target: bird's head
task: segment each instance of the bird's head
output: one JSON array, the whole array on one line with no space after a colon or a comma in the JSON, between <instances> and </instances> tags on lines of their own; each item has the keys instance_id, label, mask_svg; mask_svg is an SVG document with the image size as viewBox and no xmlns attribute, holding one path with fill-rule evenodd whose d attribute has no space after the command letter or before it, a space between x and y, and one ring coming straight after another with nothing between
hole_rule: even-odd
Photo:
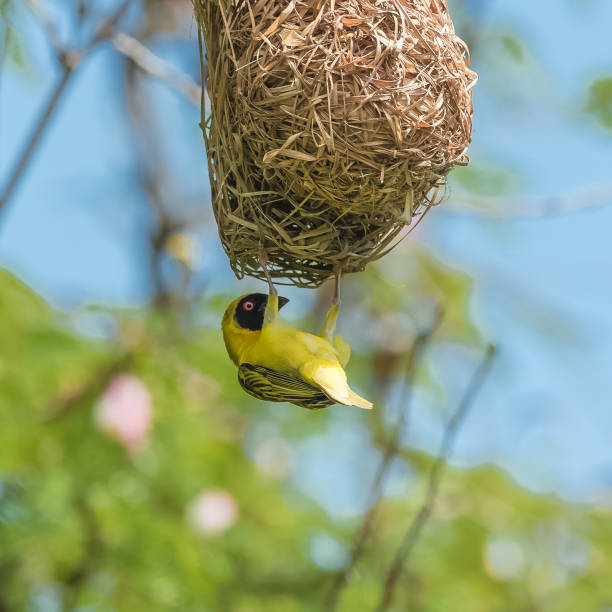
<instances>
[{"instance_id":1,"label":"bird's head","mask_svg":"<svg viewBox=\"0 0 612 612\"><path fill-rule=\"evenodd\" d=\"M237 298L228 306L223 317L222 326L226 347L232 360L237 363L238 355L243 346L256 339L263 326L264 315L268 300L268 295L261 293L251 293ZM289 301L286 297L278 296L278 306L280 310Z\"/></svg>"},{"instance_id":2,"label":"bird's head","mask_svg":"<svg viewBox=\"0 0 612 612\"><path fill-rule=\"evenodd\" d=\"M268 300L268 295L260 293L254 293L242 296L233 302L226 311L226 315L230 313L234 321L239 328L250 331L260 331L263 325L264 315ZM280 309L289 301L287 298L278 296L278 308Z\"/></svg>"}]
</instances>

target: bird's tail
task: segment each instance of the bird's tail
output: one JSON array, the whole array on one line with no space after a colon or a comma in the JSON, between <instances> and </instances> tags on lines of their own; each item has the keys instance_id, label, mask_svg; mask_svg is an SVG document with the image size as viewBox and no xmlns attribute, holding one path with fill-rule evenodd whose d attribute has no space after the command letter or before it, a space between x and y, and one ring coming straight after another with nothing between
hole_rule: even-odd
<instances>
[{"instance_id":1,"label":"bird's tail","mask_svg":"<svg viewBox=\"0 0 612 612\"><path fill-rule=\"evenodd\" d=\"M372 409L373 404L360 396L354 392L346 385L340 392L339 391L323 384L319 385L325 393L337 403L349 406L354 406L365 409Z\"/></svg>"},{"instance_id":2,"label":"bird's tail","mask_svg":"<svg viewBox=\"0 0 612 612\"><path fill-rule=\"evenodd\" d=\"M363 398L354 392L349 388L349 394L350 404L348 401L346 405L352 405L364 409L373 409L373 403Z\"/></svg>"},{"instance_id":3,"label":"bird's tail","mask_svg":"<svg viewBox=\"0 0 612 612\"><path fill-rule=\"evenodd\" d=\"M324 391L327 396L340 404L359 407L365 409L371 409L373 404L352 391L348 385L345 373L339 363L326 365L319 362L314 361L308 363L303 366L300 372L304 379L312 383Z\"/></svg>"}]
</instances>

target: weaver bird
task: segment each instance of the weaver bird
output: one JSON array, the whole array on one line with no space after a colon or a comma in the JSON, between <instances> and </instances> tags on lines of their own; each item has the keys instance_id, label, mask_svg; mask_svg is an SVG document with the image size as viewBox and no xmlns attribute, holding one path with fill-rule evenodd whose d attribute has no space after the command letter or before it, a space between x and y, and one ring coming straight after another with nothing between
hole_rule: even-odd
<instances>
[{"instance_id":1,"label":"weaver bird","mask_svg":"<svg viewBox=\"0 0 612 612\"><path fill-rule=\"evenodd\" d=\"M344 369L350 357L350 347L339 336L335 336L335 328L339 309L338 274L336 278L336 291L323 330L319 336L299 331L277 320L278 311L290 300L278 296L264 262L262 262L269 286L269 294L255 293L241 296L232 302L225 311L222 323L223 336L229 356L238 367L238 379L244 390L252 396L266 401L289 402L308 409L321 409L336 403L368 409L372 408L372 403L353 392L348 385Z\"/></svg>"}]
</instances>

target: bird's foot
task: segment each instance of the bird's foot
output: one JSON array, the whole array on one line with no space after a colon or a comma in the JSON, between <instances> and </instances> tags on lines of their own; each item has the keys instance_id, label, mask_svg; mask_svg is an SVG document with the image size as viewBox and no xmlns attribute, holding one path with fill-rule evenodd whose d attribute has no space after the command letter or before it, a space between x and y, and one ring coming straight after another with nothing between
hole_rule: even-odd
<instances>
[{"instance_id":1,"label":"bird's foot","mask_svg":"<svg viewBox=\"0 0 612 612\"><path fill-rule=\"evenodd\" d=\"M339 314L340 304L339 286L340 278L340 271L338 268L335 272L335 286L331 304L326 317L325 325L321 333L321 336L327 339L331 343L333 342L336 326L337 319Z\"/></svg>"},{"instance_id":2,"label":"bird's foot","mask_svg":"<svg viewBox=\"0 0 612 612\"><path fill-rule=\"evenodd\" d=\"M277 289L274 285L267 265L268 261L267 253L262 249L259 259L261 265L269 287L269 295L278 295Z\"/></svg>"},{"instance_id":3,"label":"bird's foot","mask_svg":"<svg viewBox=\"0 0 612 612\"><path fill-rule=\"evenodd\" d=\"M339 310L340 304L340 287L339 289L341 274L341 269L338 267L335 271L335 278L334 293L332 299L332 305L336 306Z\"/></svg>"}]
</instances>

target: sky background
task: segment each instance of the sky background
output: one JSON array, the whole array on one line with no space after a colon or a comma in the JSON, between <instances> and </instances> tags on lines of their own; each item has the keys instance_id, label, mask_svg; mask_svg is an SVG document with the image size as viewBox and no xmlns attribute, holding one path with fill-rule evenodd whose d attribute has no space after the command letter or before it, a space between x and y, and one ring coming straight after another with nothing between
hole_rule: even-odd
<instances>
[{"instance_id":1,"label":"sky background","mask_svg":"<svg viewBox=\"0 0 612 612\"><path fill-rule=\"evenodd\" d=\"M569 499L612 504L612 335L610 324L612 243L612 132L602 130L584 110L589 82L612 73L612 52L608 41L612 3L603 1L545 0L535 3L494 0L454 4L464 23L472 22L479 33L473 46L473 66L481 78L474 92L475 110L471 168L452 177L448 201L428 215L417 235L438 257L474 277L473 314L485 337L500 343L501 355L458 440L453 462L461 466L495 461L523 484L540 492L554 492ZM0 262L60 309L76 313L89 303L138 307L150 297L150 279L142 265L148 246L142 230L153 222L139 185L134 179L135 149L116 90L124 86L117 53L107 45L94 53L78 71L0 227ZM160 83L151 82L150 94L165 116L157 129L167 152L166 161L181 200L178 206L199 217L200 277L207 279L209 292L236 293L262 286L255 280L235 281L210 222L209 191L198 110ZM23 12L23 26L34 71L24 74L5 68L0 89L0 181L4 179L57 75L45 38L35 22ZM355 486L340 493L324 482L325 465L354 460L365 432L339 424L334 451L330 455L330 434L306 442L297 456L296 479L324 505L331 495L344 496L345 504L331 503L336 512L352 511ZM424 400L415 403L413 442L427 448L436 446L441 430L440 416ZM179 51L160 36L153 50L195 76L198 69L195 25L187 19L185 26L191 42ZM465 209L465 186L472 176L480 177L482 195L506 197L498 218ZM578 206L585 191L597 188L600 204L571 214L549 214L560 196L573 195ZM288 297L301 296L303 315L313 294L289 289ZM322 448L328 449L324 466L309 461ZM388 256L389 265L410 253L401 247ZM517 51L505 37L510 35L521 43ZM534 219L512 213L522 212L533 210Z\"/></svg>"}]
</instances>

